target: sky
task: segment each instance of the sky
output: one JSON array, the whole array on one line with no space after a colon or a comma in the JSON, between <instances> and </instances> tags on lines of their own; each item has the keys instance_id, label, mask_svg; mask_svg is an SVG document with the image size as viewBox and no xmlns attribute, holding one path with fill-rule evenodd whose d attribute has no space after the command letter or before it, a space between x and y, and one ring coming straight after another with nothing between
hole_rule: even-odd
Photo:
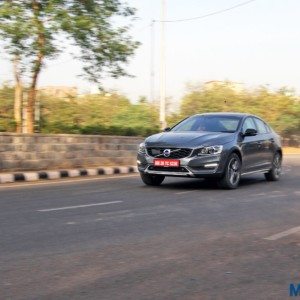
<instances>
[{"instance_id":1,"label":"sky","mask_svg":"<svg viewBox=\"0 0 300 300\"><path fill-rule=\"evenodd\" d=\"M295 89L300 94L300 0L257 0L248 4L223 13L197 20L185 22L166 23L165 33L166 39L166 95L172 99L174 105L178 105L180 98L186 93L188 84L196 84L213 80L230 80L235 82L244 83L246 87L254 88L260 85L269 85L273 90L285 86ZM142 44L131 59L127 69L135 78L104 79L103 86L109 90L115 90L126 95L134 102L141 96L151 97L151 44L154 49L154 92L155 98L159 98L159 79L160 23L154 23L154 44L151 43L151 29L149 25L153 19L158 20L160 16L160 8L161 0L127 0L129 4L137 9L136 19L132 23L131 36ZM77 76L81 73L81 64L73 60L69 54L62 54L55 60L49 62L40 77L39 86L78 86L81 91L90 91L94 85ZM240 0L166 0L166 19L170 20L196 17L233 6L246 1ZM0 56L0 84L11 79L12 67L6 55L2 52Z\"/></svg>"}]
</instances>

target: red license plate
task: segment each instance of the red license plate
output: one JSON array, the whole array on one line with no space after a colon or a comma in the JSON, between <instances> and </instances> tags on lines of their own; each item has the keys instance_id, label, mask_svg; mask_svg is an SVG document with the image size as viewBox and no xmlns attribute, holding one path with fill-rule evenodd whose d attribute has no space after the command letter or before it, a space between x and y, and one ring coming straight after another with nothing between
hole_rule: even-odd
<instances>
[{"instance_id":1,"label":"red license plate","mask_svg":"<svg viewBox=\"0 0 300 300\"><path fill-rule=\"evenodd\" d=\"M154 159L154 166L161 167L179 167L180 165L180 160L172 159Z\"/></svg>"}]
</instances>

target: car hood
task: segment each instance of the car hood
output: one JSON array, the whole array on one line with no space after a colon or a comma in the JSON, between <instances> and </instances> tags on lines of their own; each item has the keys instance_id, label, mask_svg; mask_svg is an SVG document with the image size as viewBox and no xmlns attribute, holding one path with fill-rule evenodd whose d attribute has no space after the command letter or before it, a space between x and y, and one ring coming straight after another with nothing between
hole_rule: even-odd
<instances>
[{"instance_id":1,"label":"car hood","mask_svg":"<svg viewBox=\"0 0 300 300\"><path fill-rule=\"evenodd\" d=\"M234 139L235 133L227 133L205 132L164 132L162 133L156 134L149 137L145 140L146 147L178 147L185 148L201 146L223 145L224 144L230 142Z\"/></svg>"}]
</instances>

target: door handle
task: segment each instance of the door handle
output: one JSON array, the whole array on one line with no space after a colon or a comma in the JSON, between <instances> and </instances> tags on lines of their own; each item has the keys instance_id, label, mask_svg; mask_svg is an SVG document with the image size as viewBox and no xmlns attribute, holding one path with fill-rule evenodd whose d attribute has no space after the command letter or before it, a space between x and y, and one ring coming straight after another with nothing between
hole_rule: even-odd
<instances>
[{"instance_id":1,"label":"door handle","mask_svg":"<svg viewBox=\"0 0 300 300\"><path fill-rule=\"evenodd\" d=\"M271 138L270 141L272 143L276 142L275 141L274 138Z\"/></svg>"}]
</instances>

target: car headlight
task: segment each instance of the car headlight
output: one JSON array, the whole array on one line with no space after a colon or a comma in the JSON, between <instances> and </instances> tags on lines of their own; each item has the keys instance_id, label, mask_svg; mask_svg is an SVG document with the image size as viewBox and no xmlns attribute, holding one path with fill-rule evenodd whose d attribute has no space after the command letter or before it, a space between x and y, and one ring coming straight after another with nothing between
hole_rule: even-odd
<instances>
[{"instance_id":1,"label":"car headlight","mask_svg":"<svg viewBox=\"0 0 300 300\"><path fill-rule=\"evenodd\" d=\"M138 148L138 153L142 154L146 154L146 150L145 143L141 143Z\"/></svg>"},{"instance_id":2,"label":"car headlight","mask_svg":"<svg viewBox=\"0 0 300 300\"><path fill-rule=\"evenodd\" d=\"M203 147L199 148L198 151L197 155L199 156L204 155L216 155L221 153L223 149L223 146L221 145L215 145L217 146L213 146Z\"/></svg>"}]
</instances>

